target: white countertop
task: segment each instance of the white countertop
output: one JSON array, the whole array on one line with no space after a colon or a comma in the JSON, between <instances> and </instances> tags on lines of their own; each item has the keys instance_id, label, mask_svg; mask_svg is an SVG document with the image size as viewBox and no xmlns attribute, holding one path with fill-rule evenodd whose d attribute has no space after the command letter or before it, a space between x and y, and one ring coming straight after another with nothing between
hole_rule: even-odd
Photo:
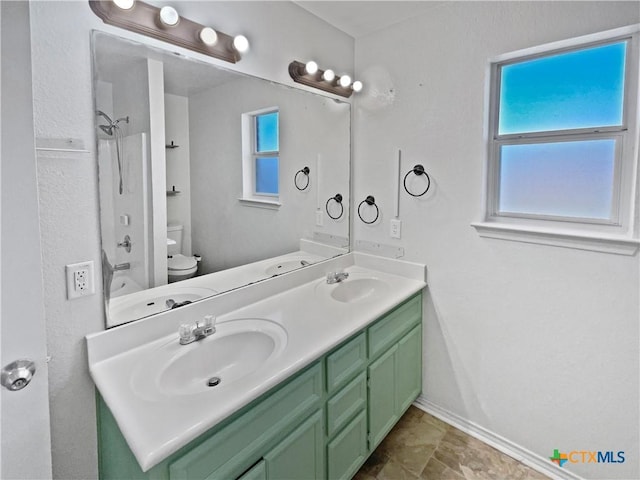
<instances>
[{"instance_id":1,"label":"white countertop","mask_svg":"<svg viewBox=\"0 0 640 480\"><path fill-rule=\"evenodd\" d=\"M143 471L148 470L244 406L317 359L391 309L426 286L425 266L356 253L351 253L256 285L252 285L136 322L87 336L90 373ZM140 395L131 374L137 364L151 357L158 347L177 340L177 331L180 324L201 319L206 313L218 313L218 324L245 318L269 319L285 328L287 333L287 347L276 357L254 372L230 384L187 395ZM378 278L389 286L383 295L375 295L350 303L343 303L331 299L327 294L333 286L325 284L325 273L342 269L354 277Z\"/></svg>"}]
</instances>

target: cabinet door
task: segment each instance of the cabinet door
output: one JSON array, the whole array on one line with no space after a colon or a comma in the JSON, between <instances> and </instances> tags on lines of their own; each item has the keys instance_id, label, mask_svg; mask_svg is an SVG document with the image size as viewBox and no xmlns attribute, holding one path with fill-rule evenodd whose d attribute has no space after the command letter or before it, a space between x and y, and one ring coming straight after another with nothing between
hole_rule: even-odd
<instances>
[{"instance_id":1,"label":"cabinet door","mask_svg":"<svg viewBox=\"0 0 640 480\"><path fill-rule=\"evenodd\" d=\"M367 457L367 429L366 412L362 411L327 445L328 477L331 480L350 480Z\"/></svg>"},{"instance_id":2,"label":"cabinet door","mask_svg":"<svg viewBox=\"0 0 640 480\"><path fill-rule=\"evenodd\" d=\"M398 344L397 358L396 387L396 403L399 415L404 412L421 392L422 372L421 346L422 342L422 330L420 325L418 325L400 340Z\"/></svg>"},{"instance_id":3,"label":"cabinet door","mask_svg":"<svg viewBox=\"0 0 640 480\"><path fill-rule=\"evenodd\" d=\"M323 417L321 409L310 417L264 457L267 468L267 479L273 480L324 479L324 444Z\"/></svg>"},{"instance_id":4,"label":"cabinet door","mask_svg":"<svg viewBox=\"0 0 640 480\"><path fill-rule=\"evenodd\" d=\"M397 352L398 348L396 344L369 366L369 437L370 441L369 450L371 451L381 442L384 437L391 429L398 419L396 403L396 374Z\"/></svg>"}]
</instances>

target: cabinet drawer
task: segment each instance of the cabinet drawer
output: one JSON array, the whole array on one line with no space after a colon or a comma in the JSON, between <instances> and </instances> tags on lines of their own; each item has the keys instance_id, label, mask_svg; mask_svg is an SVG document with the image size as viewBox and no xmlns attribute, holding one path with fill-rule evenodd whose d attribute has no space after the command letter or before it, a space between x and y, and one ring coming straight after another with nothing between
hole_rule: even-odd
<instances>
[{"instance_id":1,"label":"cabinet drawer","mask_svg":"<svg viewBox=\"0 0 640 480\"><path fill-rule=\"evenodd\" d=\"M354 415L365 407L367 398L366 372L363 372L346 386L335 394L327 403L327 435L330 437L344 426Z\"/></svg>"},{"instance_id":2,"label":"cabinet drawer","mask_svg":"<svg viewBox=\"0 0 640 480\"><path fill-rule=\"evenodd\" d=\"M397 307L374 324L368 330L369 354L371 359L373 359L392 345L398 341L400 337L421 321L422 309L422 295L418 294Z\"/></svg>"},{"instance_id":3,"label":"cabinet drawer","mask_svg":"<svg viewBox=\"0 0 640 480\"><path fill-rule=\"evenodd\" d=\"M366 411L362 411L338 436L327 445L328 475L329 479L342 479L346 480L351 479L367 456L367 430Z\"/></svg>"},{"instance_id":4,"label":"cabinet drawer","mask_svg":"<svg viewBox=\"0 0 640 480\"><path fill-rule=\"evenodd\" d=\"M171 479L233 478L246 468L246 462L258 460L263 454L265 448L287 433L312 411L320 407L323 396L323 379L321 363L317 363L286 385L229 423L189 452L169 465Z\"/></svg>"},{"instance_id":5,"label":"cabinet drawer","mask_svg":"<svg viewBox=\"0 0 640 480\"><path fill-rule=\"evenodd\" d=\"M329 395L345 384L359 372L364 370L367 362L366 339L364 331L329 355L326 360L327 370L327 388Z\"/></svg>"}]
</instances>

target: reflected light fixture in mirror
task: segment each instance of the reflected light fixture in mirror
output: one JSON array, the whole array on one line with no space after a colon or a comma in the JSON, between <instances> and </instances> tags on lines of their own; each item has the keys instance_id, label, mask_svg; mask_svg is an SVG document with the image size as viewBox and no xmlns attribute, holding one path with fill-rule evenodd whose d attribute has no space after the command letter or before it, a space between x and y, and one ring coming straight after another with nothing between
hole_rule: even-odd
<instances>
[{"instance_id":1,"label":"reflected light fixture in mirror","mask_svg":"<svg viewBox=\"0 0 640 480\"><path fill-rule=\"evenodd\" d=\"M358 92L362 90L362 82L357 81L353 83L349 75L343 75L337 79L333 70L329 69L325 70L320 70L316 62L312 61L305 63L294 61L289 64L289 73L292 79L296 82L341 96L346 98L350 97L353 92Z\"/></svg>"},{"instance_id":2,"label":"reflected light fixture in mirror","mask_svg":"<svg viewBox=\"0 0 640 480\"><path fill-rule=\"evenodd\" d=\"M345 88L349 87L351 84L351 80L350 76L346 75L342 75L339 79L339 85Z\"/></svg>"},{"instance_id":3,"label":"reflected light fixture in mirror","mask_svg":"<svg viewBox=\"0 0 640 480\"><path fill-rule=\"evenodd\" d=\"M240 54L246 52L249 47L249 40L244 35L231 36L207 26L202 25L180 16L178 12L174 7L168 6L158 8L137 0L89 0L90 7L94 13L106 23L151 37L231 63L235 63L241 59Z\"/></svg>"}]
</instances>

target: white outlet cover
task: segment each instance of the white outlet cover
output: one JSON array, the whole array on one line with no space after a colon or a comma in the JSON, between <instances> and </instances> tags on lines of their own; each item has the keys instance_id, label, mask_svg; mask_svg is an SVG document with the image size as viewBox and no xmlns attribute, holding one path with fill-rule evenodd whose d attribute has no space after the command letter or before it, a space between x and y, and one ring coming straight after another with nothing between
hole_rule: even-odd
<instances>
[{"instance_id":1,"label":"white outlet cover","mask_svg":"<svg viewBox=\"0 0 640 480\"><path fill-rule=\"evenodd\" d=\"M402 224L401 220L397 219L391 219L390 222L390 237L400 239L401 237L401 224Z\"/></svg>"},{"instance_id":2,"label":"white outlet cover","mask_svg":"<svg viewBox=\"0 0 640 480\"><path fill-rule=\"evenodd\" d=\"M70 300L85 296L92 295L95 293L94 262L92 261L86 261L65 266L66 274L67 298ZM86 288L82 289L76 288L76 274L82 271L86 271L87 273L84 284Z\"/></svg>"}]
</instances>

